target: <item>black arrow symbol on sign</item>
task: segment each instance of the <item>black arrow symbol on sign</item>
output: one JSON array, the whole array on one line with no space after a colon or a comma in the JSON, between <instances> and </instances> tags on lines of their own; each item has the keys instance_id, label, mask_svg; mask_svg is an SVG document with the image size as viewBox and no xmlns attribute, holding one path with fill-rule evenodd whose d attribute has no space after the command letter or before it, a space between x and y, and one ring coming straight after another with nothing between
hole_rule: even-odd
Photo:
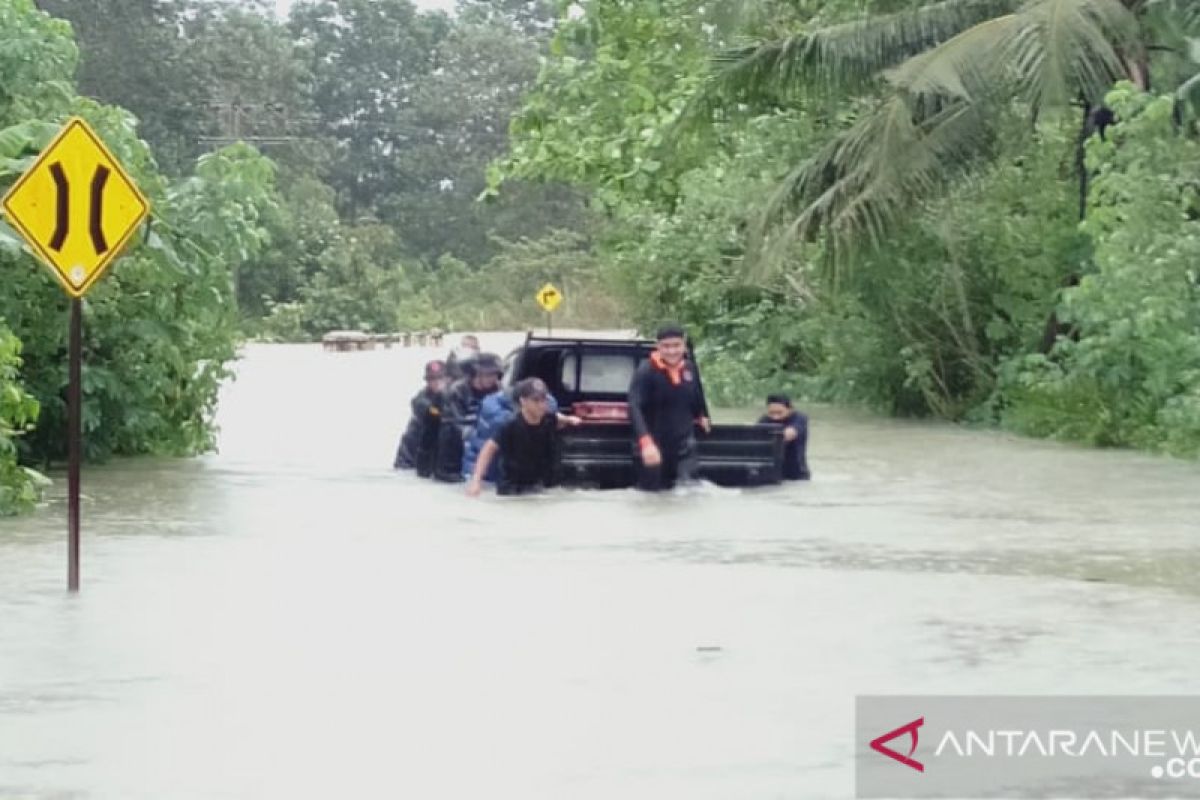
<instances>
[{"instance_id":1,"label":"black arrow symbol on sign","mask_svg":"<svg viewBox=\"0 0 1200 800\"><path fill-rule=\"evenodd\" d=\"M61 162L55 162L49 168L56 187L56 225L54 233L49 244L51 248L60 252L69 233L70 192L68 183Z\"/></svg>"},{"instance_id":2,"label":"black arrow symbol on sign","mask_svg":"<svg viewBox=\"0 0 1200 800\"><path fill-rule=\"evenodd\" d=\"M102 229L102 216L104 189L111 170L105 166L97 165L91 185L90 233L96 254L101 255L109 249Z\"/></svg>"},{"instance_id":3,"label":"black arrow symbol on sign","mask_svg":"<svg viewBox=\"0 0 1200 800\"><path fill-rule=\"evenodd\" d=\"M557 294L555 290L549 289L543 291L541 296L541 300L543 304L549 304Z\"/></svg>"}]
</instances>

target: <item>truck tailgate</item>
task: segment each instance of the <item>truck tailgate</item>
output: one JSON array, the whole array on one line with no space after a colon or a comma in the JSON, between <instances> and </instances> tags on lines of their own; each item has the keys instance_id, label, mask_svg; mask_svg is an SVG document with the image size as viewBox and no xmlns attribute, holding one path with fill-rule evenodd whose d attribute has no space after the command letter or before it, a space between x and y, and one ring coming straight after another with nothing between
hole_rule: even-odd
<instances>
[{"instance_id":1,"label":"truck tailgate","mask_svg":"<svg viewBox=\"0 0 1200 800\"><path fill-rule=\"evenodd\" d=\"M697 434L700 477L722 486L739 487L778 483L781 478L783 444L780 427L765 425L714 425L710 434ZM564 429L561 453L562 480L565 485L582 485L606 488L624 488L634 484L634 474L631 426L623 423L602 423Z\"/></svg>"}]
</instances>

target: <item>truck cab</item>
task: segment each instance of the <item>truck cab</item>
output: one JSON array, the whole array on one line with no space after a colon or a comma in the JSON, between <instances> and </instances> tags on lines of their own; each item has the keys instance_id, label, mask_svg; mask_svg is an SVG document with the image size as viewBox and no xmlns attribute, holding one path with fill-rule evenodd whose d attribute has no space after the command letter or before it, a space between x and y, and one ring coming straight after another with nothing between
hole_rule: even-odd
<instances>
[{"instance_id":1,"label":"truck cab","mask_svg":"<svg viewBox=\"0 0 1200 800\"><path fill-rule=\"evenodd\" d=\"M517 381L534 376L544 381L558 402L562 411L582 418L582 426L564 429L560 465L563 484L607 488L625 488L635 484L633 436L628 411L628 389L636 367L656 349L654 341L639 339L599 339L542 337L528 334L524 343L505 358L504 388L509 389ZM780 483L783 457L782 428L776 425L713 424L710 434L696 430L700 477L722 486L754 486ZM699 381L700 372L689 346L689 356Z\"/></svg>"}]
</instances>

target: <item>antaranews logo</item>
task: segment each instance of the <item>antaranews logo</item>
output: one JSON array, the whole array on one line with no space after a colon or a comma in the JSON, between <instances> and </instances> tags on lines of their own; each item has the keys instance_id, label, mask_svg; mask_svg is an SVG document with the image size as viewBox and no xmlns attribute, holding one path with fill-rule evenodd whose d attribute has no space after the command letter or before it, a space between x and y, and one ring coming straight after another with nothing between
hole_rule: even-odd
<instances>
[{"instance_id":1,"label":"antaranews logo","mask_svg":"<svg viewBox=\"0 0 1200 800\"><path fill-rule=\"evenodd\" d=\"M863 799L964 797L1013 799L1058 796L1098 798L1154 797L1200 797L1200 696L978 696L856 696L854 749L855 753L855 796Z\"/></svg>"},{"instance_id":2,"label":"antaranews logo","mask_svg":"<svg viewBox=\"0 0 1200 800\"><path fill-rule=\"evenodd\" d=\"M871 749L908 767L920 772L924 772L924 764L912 758L919 742L918 729L924 725L924 716L890 731L870 741L869 745ZM911 735L911 743L907 754L903 754L885 745L891 741L905 735Z\"/></svg>"}]
</instances>

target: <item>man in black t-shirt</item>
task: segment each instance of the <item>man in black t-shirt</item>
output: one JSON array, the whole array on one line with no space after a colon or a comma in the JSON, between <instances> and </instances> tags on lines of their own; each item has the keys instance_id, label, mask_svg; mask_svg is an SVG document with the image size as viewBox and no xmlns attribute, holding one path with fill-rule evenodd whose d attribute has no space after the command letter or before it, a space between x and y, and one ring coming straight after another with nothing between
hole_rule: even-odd
<instances>
[{"instance_id":1,"label":"man in black t-shirt","mask_svg":"<svg viewBox=\"0 0 1200 800\"><path fill-rule=\"evenodd\" d=\"M634 373L628 394L629 414L634 432L638 488L647 491L659 491L673 488L677 479L686 481L694 478L696 462L695 428L699 427L707 433L711 427L706 402L695 369L686 358L686 342L683 329L676 325L665 325L658 331L656 351Z\"/></svg>"},{"instance_id":2,"label":"man in black t-shirt","mask_svg":"<svg viewBox=\"0 0 1200 800\"><path fill-rule=\"evenodd\" d=\"M518 382L513 391L519 412L501 426L481 450L467 488L468 496L477 496L481 493L483 480L493 459L499 454L500 464L497 491L500 495L522 494L556 485L558 481L558 427L563 424L579 425L580 421L577 417L557 416L548 412L549 392L544 382L535 377Z\"/></svg>"}]
</instances>

